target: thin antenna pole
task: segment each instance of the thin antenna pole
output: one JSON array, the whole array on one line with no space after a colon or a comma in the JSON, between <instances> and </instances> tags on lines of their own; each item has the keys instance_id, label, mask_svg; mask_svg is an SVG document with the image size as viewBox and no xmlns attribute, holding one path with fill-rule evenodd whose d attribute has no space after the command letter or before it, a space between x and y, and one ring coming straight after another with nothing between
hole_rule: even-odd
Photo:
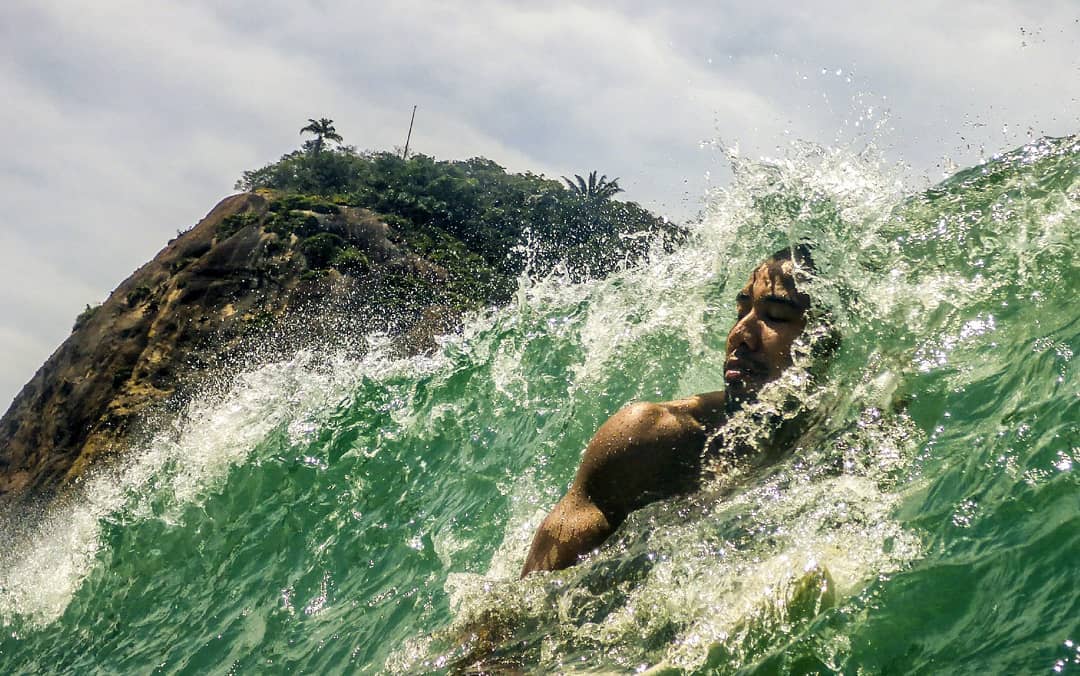
<instances>
[{"instance_id":1,"label":"thin antenna pole","mask_svg":"<svg viewBox=\"0 0 1080 676\"><path fill-rule=\"evenodd\" d=\"M417 108L417 105L414 105L408 133L406 143L403 152L402 159L405 160L407 156L408 149L411 138L411 134L413 129L413 124L415 120L415 116Z\"/></svg>"}]
</instances>

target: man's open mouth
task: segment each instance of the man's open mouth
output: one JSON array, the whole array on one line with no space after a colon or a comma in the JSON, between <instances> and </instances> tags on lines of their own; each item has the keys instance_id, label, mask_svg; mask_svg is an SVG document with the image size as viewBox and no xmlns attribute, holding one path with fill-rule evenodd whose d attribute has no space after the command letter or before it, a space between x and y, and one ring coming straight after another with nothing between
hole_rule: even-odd
<instances>
[{"instance_id":1,"label":"man's open mouth","mask_svg":"<svg viewBox=\"0 0 1080 676\"><path fill-rule=\"evenodd\" d=\"M765 370L763 366L757 363L744 358L732 357L725 362L724 378L728 383L741 382L746 383L750 381L760 380L765 375Z\"/></svg>"}]
</instances>

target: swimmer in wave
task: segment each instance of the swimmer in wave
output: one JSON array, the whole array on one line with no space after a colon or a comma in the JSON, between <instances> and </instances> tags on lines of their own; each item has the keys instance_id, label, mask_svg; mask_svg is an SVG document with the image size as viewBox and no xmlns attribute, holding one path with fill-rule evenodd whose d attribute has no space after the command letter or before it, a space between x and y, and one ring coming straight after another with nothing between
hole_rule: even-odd
<instances>
[{"instance_id":1,"label":"swimmer in wave","mask_svg":"<svg viewBox=\"0 0 1080 676\"><path fill-rule=\"evenodd\" d=\"M793 363L793 347L806 330L814 311L811 297L799 288L815 269L808 245L801 245L777 251L754 270L747 284L736 294L737 320L727 336L724 369L725 389L662 403L642 402L627 405L605 422L589 443L571 487L541 524L533 539L521 576L535 572L559 570L574 565L585 555L602 545L631 512L655 501L695 491L700 487L706 462L714 455L733 413L754 400L765 385L778 379ZM782 422L764 448L737 447L737 453L781 457L794 443L805 420L795 419ZM836 347L834 334L816 343L814 353L819 359Z\"/></svg>"},{"instance_id":2,"label":"swimmer in wave","mask_svg":"<svg viewBox=\"0 0 1080 676\"><path fill-rule=\"evenodd\" d=\"M715 465L722 452L749 459L754 466L770 465L792 451L811 423L806 415L794 415L773 423L765 416L752 415L772 428L764 441L735 440L741 435L730 430L736 413L756 401L763 387L776 380L793 365L799 339L819 364L839 345L826 315L802 289L815 270L808 245L779 250L754 269L747 284L736 294L737 320L727 336L724 366L725 389L662 403L642 402L627 405L602 424L587 447L571 487L543 521L534 536L521 575L569 568L605 543L632 512L658 500L698 491L709 474L719 473ZM516 649L517 619L499 607L487 607L441 637L453 646L446 665L452 673L522 673L530 659ZM743 624L760 635L768 626L805 621L835 603L834 585L825 567L815 566L786 582L784 597L757 609ZM649 670L650 674L676 673L662 662ZM726 650L722 642L708 648L709 655ZM816 340L809 340L808 328L817 324Z\"/></svg>"}]
</instances>

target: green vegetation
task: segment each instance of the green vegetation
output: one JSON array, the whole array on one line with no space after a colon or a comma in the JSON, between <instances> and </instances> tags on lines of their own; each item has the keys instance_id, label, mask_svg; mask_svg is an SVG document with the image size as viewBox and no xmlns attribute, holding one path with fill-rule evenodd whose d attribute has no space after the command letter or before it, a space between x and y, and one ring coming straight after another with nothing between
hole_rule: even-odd
<instances>
[{"instance_id":1,"label":"green vegetation","mask_svg":"<svg viewBox=\"0 0 1080 676\"><path fill-rule=\"evenodd\" d=\"M133 308L140 303L148 299L151 295L151 290L148 286L140 285L126 295L126 303L129 307Z\"/></svg>"},{"instance_id":2,"label":"green vegetation","mask_svg":"<svg viewBox=\"0 0 1080 676\"><path fill-rule=\"evenodd\" d=\"M340 208L324 199L315 196L299 194L287 194L278 199L272 201L269 206L270 211L277 213L298 210L309 211L320 214L335 214L340 213Z\"/></svg>"},{"instance_id":3,"label":"green vegetation","mask_svg":"<svg viewBox=\"0 0 1080 676\"><path fill-rule=\"evenodd\" d=\"M264 232L277 235L266 239L266 254L275 257L293 249L302 256L302 281L322 280L333 269L362 283L369 305L399 312L421 312L434 304L459 311L509 299L520 273L546 274L561 264L576 279L607 274L622 265L641 261L657 237L668 246L682 237L685 231L633 203L612 199L622 191L617 182L595 172L564 183L531 173L513 174L487 158L443 162L419 153L404 159L397 153L359 150L344 144L329 118L312 119L300 132L315 135L300 148L261 168L245 172L235 186L244 191L265 191L269 210L260 216ZM342 213L349 208L364 208L389 227L389 241L412 256L389 259L369 248L371 235L362 235L349 224L367 216ZM258 219L252 214L238 214L222 221L218 238L227 237Z\"/></svg>"},{"instance_id":4,"label":"green vegetation","mask_svg":"<svg viewBox=\"0 0 1080 676\"><path fill-rule=\"evenodd\" d=\"M300 150L285 154L278 162L244 173L236 187L243 190L272 189L289 195L270 208L278 214L267 229L308 238L319 228L316 219L302 212L341 206L365 207L379 214L405 242L427 239L446 243L443 234L458 241L498 273L515 277L530 263L534 272L543 273L563 261L577 278L608 273L624 262L639 260L648 250L646 233L658 235L670 242L680 237L683 231L634 203L610 199L621 190L615 180L597 179L594 171L571 190L556 181L531 173L513 174L489 159L477 158L461 161L439 161L419 153L405 160L390 152L359 152L349 145L315 152Z\"/></svg>"},{"instance_id":5,"label":"green vegetation","mask_svg":"<svg viewBox=\"0 0 1080 676\"><path fill-rule=\"evenodd\" d=\"M618 177L608 182L606 174L597 179L598 172L594 170L589 175L588 183L579 175L575 175L576 182L571 180L564 176L562 178L570 190L584 199L591 200L603 200L612 198L616 194L624 191L618 184Z\"/></svg>"},{"instance_id":6,"label":"green vegetation","mask_svg":"<svg viewBox=\"0 0 1080 676\"><path fill-rule=\"evenodd\" d=\"M309 237L302 241L299 248L306 258L310 267L314 269L325 269L345 250L346 243L340 236L326 231Z\"/></svg>"},{"instance_id":7,"label":"green vegetation","mask_svg":"<svg viewBox=\"0 0 1080 676\"><path fill-rule=\"evenodd\" d=\"M317 216L307 211L301 210L286 210L282 209L275 212L271 203L272 214L265 224L265 229L286 239L293 235L303 238L312 236L320 231L320 224Z\"/></svg>"},{"instance_id":8,"label":"green vegetation","mask_svg":"<svg viewBox=\"0 0 1080 676\"><path fill-rule=\"evenodd\" d=\"M336 253L330 262L332 266L346 272L353 274L360 274L369 270L371 266L369 258L361 251L355 247L348 246Z\"/></svg>"},{"instance_id":9,"label":"green vegetation","mask_svg":"<svg viewBox=\"0 0 1080 676\"><path fill-rule=\"evenodd\" d=\"M337 133L333 125L333 120L326 118L321 118L318 120L308 118L309 124L300 130L300 134L309 133L313 134L317 137L313 140L305 142L305 150L308 150L314 154L320 153L324 148L325 140L330 140L339 143L343 142L343 137Z\"/></svg>"},{"instance_id":10,"label":"green vegetation","mask_svg":"<svg viewBox=\"0 0 1080 676\"><path fill-rule=\"evenodd\" d=\"M237 232L245 227L258 223L259 219L256 213L249 211L244 211L239 213L228 216L221 221L217 228L217 237L221 240L227 239Z\"/></svg>"},{"instance_id":11,"label":"green vegetation","mask_svg":"<svg viewBox=\"0 0 1080 676\"><path fill-rule=\"evenodd\" d=\"M77 317L72 328L72 332L76 331L86 324L96 313L100 309L101 304L92 305L86 304L85 308Z\"/></svg>"}]
</instances>

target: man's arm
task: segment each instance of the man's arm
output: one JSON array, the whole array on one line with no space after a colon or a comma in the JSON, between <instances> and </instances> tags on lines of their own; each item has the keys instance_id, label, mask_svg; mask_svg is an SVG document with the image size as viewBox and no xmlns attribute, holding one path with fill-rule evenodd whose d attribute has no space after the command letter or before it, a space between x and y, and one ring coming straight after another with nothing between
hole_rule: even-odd
<instances>
[{"instance_id":1,"label":"man's arm","mask_svg":"<svg viewBox=\"0 0 1080 676\"><path fill-rule=\"evenodd\" d=\"M651 403L639 403L623 408L600 427L588 446L571 488L545 519L535 535L521 576L537 570L557 570L575 564L580 556L601 545L631 511L659 499L692 489L696 484L704 434L701 426L677 406Z\"/></svg>"},{"instance_id":2,"label":"man's arm","mask_svg":"<svg viewBox=\"0 0 1080 676\"><path fill-rule=\"evenodd\" d=\"M556 505L537 530L522 572L522 576L537 570L559 570L573 565L581 555L594 549L604 542L616 526L611 523L600 508L595 505L587 496L582 496L572 488Z\"/></svg>"}]
</instances>

